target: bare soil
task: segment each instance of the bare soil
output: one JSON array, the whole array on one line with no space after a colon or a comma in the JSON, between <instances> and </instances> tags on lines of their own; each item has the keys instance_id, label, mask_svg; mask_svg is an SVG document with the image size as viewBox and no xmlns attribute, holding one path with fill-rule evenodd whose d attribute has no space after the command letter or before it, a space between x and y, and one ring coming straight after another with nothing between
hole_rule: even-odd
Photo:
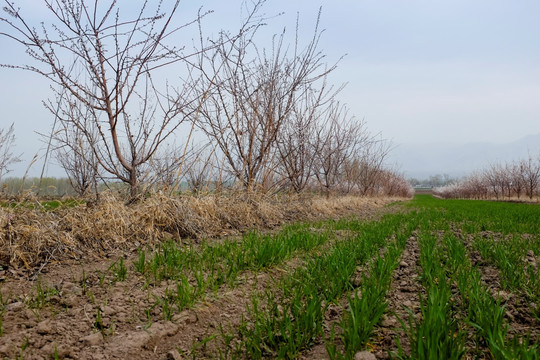
<instances>
[{"instance_id":1,"label":"bare soil","mask_svg":"<svg viewBox=\"0 0 540 360\"><path fill-rule=\"evenodd\" d=\"M397 339L400 339L400 344L402 349L406 354L410 354L410 343L403 329L403 323L408 324L409 319L420 319L420 303L419 294L424 291L422 286L419 281L418 276L420 269L419 261L420 251L415 233L408 239L405 250L403 251L399 267L394 273L390 290L387 295L389 303L387 312L383 317L380 327L376 330L376 334L373 345L372 351L378 359L389 359L390 355L398 353L398 344Z\"/></svg>"},{"instance_id":2,"label":"bare soil","mask_svg":"<svg viewBox=\"0 0 540 360\"><path fill-rule=\"evenodd\" d=\"M254 292L263 291L272 284L273 280L302 264L298 257L261 273L247 272L242 275L234 287L222 286L217 293L208 294L191 308L174 315L171 321L164 321L160 306L155 306L155 297L163 294L166 288L174 284L165 281L157 285L146 286L143 278L134 271L132 264L137 255L137 246L130 249L114 250L90 253L81 260L65 258L30 269L9 269L0 271L0 283L1 299L5 306L1 326L3 333L0 339L0 358L50 359L54 357L80 359L157 359L162 358L179 359L190 354L195 344L202 342L210 335L218 332L221 324L225 329L237 327ZM124 258L128 273L126 281L117 281L108 269L120 257ZM355 211L355 217L371 219L388 210L378 206L364 206L362 211Z\"/></svg>"},{"instance_id":3,"label":"bare soil","mask_svg":"<svg viewBox=\"0 0 540 360\"><path fill-rule=\"evenodd\" d=\"M540 342L540 321L534 315L532 310L536 308L536 304L529 303L526 299L525 294L517 294L503 287L502 283L500 270L490 264L475 250L470 250L469 254L472 264L478 267L482 275L482 281L495 299L499 299L501 305L505 307L505 316L509 326L509 333L511 336L516 335L530 334L532 341L536 343ZM529 253L524 261L528 262L536 267L536 258ZM495 236L501 236L500 234Z\"/></svg>"}]
</instances>

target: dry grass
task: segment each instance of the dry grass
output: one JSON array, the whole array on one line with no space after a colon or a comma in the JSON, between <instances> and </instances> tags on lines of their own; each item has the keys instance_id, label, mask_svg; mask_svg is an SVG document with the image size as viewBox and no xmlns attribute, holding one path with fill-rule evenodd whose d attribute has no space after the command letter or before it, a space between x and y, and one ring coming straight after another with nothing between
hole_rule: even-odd
<instances>
[{"instance_id":1,"label":"dry grass","mask_svg":"<svg viewBox=\"0 0 540 360\"><path fill-rule=\"evenodd\" d=\"M185 195L172 197L159 192L127 207L121 199L111 194L102 194L101 201L92 205L85 204L50 211L22 206L15 208L0 208L0 266L34 268L50 261L68 257L77 259L94 255L99 256L110 249L132 249L144 243L152 243L167 237L197 240L201 238L237 234L253 228L270 229L287 222L320 218L337 218L354 214L367 209L376 209L398 199L384 198L334 197L329 199L318 197L278 196L251 195L247 197L246 193L209 194L202 196Z\"/></svg>"}]
</instances>

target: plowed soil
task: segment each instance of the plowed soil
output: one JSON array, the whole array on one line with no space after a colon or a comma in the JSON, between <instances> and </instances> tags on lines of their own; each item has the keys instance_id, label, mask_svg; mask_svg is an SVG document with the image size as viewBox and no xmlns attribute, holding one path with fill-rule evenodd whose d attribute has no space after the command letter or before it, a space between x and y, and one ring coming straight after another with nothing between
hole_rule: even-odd
<instances>
[{"instance_id":1,"label":"plowed soil","mask_svg":"<svg viewBox=\"0 0 540 360\"><path fill-rule=\"evenodd\" d=\"M221 324L225 327L236 327L246 310L246 304L253 292L264 290L275 279L300 264L297 258L260 273L245 272L233 287L223 285L217 293L208 294L191 308L174 315L170 321L164 320L160 307L155 307L155 296L162 295L167 287L173 285L166 282L149 288L133 269L132 263L136 258L137 248L130 251L118 251L100 255L101 260L81 261L66 260L29 271L9 270L0 271L0 288L4 310L1 326L0 358L48 359L55 358L92 359L152 359L167 358L176 359L189 354L194 345L205 340L209 334L215 333ZM124 258L128 273L126 281L117 281L108 269L120 257ZM365 208L354 216L359 218L372 219L388 210L379 205Z\"/></svg>"}]
</instances>

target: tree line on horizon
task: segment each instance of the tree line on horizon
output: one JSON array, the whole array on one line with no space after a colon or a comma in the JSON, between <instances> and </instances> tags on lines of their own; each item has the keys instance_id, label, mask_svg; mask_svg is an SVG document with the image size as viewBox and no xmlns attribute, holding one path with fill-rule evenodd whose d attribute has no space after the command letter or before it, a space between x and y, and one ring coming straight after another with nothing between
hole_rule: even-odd
<instances>
[{"instance_id":1,"label":"tree line on horizon","mask_svg":"<svg viewBox=\"0 0 540 360\"><path fill-rule=\"evenodd\" d=\"M536 157L530 154L527 158L501 163L494 163L486 167L475 172L459 181L440 187L434 189L434 194L446 198L483 199L494 199L499 200L512 199L516 199L520 200L525 199L531 200L540 198L540 153Z\"/></svg>"}]
</instances>

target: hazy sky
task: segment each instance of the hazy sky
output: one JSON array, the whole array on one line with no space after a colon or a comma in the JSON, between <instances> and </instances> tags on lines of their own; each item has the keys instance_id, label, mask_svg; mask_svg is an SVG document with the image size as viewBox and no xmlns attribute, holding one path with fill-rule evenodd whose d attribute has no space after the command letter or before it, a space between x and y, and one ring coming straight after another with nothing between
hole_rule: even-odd
<instances>
[{"instance_id":1,"label":"hazy sky","mask_svg":"<svg viewBox=\"0 0 540 360\"><path fill-rule=\"evenodd\" d=\"M540 0L444 0L370 0L268 0L264 11L269 15L284 12L282 16L270 20L266 31L279 32L284 25L293 33L297 11L308 35L320 6L322 10L321 27L325 29L320 48L327 54L330 63L347 54L331 78L334 83L348 82L347 87L339 96L358 118L365 118L371 132L378 132L395 143L432 143L509 142L530 134L540 134ZM15 121L18 152L24 152L26 163L44 146L35 132L49 132L53 119L40 102L52 95L47 82L32 73L0 68L0 110L0 127L5 128ZM210 33L222 27L232 29L240 21L240 0L213 0L203 1L183 0L182 5L187 18L200 6L216 11L206 19L205 29ZM12 42L0 37L0 63L27 61L26 54ZM39 0L20 1L23 9ZM42 13L32 5L32 15L38 18Z\"/></svg>"}]
</instances>

